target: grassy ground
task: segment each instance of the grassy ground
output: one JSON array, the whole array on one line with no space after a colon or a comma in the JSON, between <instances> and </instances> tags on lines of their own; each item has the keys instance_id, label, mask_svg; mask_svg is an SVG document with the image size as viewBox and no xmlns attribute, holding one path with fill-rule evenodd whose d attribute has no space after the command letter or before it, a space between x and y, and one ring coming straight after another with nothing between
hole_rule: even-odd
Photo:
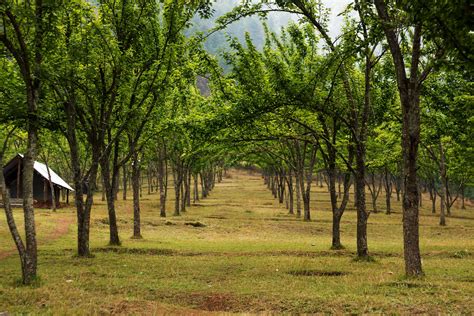
<instances>
[{"instance_id":1,"label":"grassy ground","mask_svg":"<svg viewBox=\"0 0 474 316\"><path fill-rule=\"evenodd\" d=\"M132 201L118 201L118 215L123 246L114 248L107 247L108 229L104 202L99 201L93 210L91 244L96 258L84 259L75 258L75 215L72 208L62 209L56 213L37 209L40 284L31 287L19 286L19 261L2 215L0 222L0 312L20 313L77 314L162 314L166 313L195 314L218 312L307 313L323 312L348 313L439 313L472 314L474 310L474 208L470 205L467 210L454 209L446 227L438 227L438 217L430 214L427 199L420 220L421 246L426 277L419 280L408 280L403 278L402 235L400 204L395 202L395 214L389 216L379 213L370 215L368 230L369 249L376 262L354 262L355 242L355 211L348 209L342 220L342 237L346 250L330 251L331 214L325 188L315 188L312 207L313 222L303 222L287 214L286 209L271 197L259 176L235 171L212 191L211 197L193 206L181 217L159 218L157 194L143 195L143 240L130 239L132 232ZM184 224L198 221L206 227L195 227ZM21 225L21 211L17 210L18 221Z\"/></svg>"}]
</instances>

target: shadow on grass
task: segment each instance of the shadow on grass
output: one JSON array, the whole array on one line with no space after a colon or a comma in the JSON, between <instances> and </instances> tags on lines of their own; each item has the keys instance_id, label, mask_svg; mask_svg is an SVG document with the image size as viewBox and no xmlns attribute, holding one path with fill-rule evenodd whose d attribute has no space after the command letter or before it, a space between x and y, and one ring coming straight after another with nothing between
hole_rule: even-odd
<instances>
[{"instance_id":1,"label":"shadow on grass","mask_svg":"<svg viewBox=\"0 0 474 316\"><path fill-rule=\"evenodd\" d=\"M130 254L153 255L164 255L162 256L172 255L176 253L175 251L170 249L152 248L136 248L116 247L103 247L99 248L95 248L91 251L95 252L123 254Z\"/></svg>"},{"instance_id":2,"label":"shadow on grass","mask_svg":"<svg viewBox=\"0 0 474 316\"><path fill-rule=\"evenodd\" d=\"M301 270L291 270L287 272L289 274L295 276L329 276L331 277L348 275L349 273L348 272L340 271L329 271L313 270L303 269Z\"/></svg>"},{"instance_id":3,"label":"shadow on grass","mask_svg":"<svg viewBox=\"0 0 474 316\"><path fill-rule=\"evenodd\" d=\"M370 263L377 263L377 261L374 256L370 256L368 255L366 256L358 256L354 257L352 261L355 262L360 262L365 263L363 262Z\"/></svg>"}]
</instances>

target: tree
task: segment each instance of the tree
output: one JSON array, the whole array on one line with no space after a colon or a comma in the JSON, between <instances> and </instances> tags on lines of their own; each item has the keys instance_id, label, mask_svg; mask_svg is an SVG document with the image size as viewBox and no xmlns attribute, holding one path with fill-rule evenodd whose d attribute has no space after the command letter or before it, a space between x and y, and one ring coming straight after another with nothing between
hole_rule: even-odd
<instances>
[{"instance_id":1,"label":"tree","mask_svg":"<svg viewBox=\"0 0 474 316\"><path fill-rule=\"evenodd\" d=\"M37 153L37 146L40 123L38 114L41 103L41 93L43 86L43 76L42 71L45 47L45 38L52 32L52 26L48 28L45 19L54 17L54 13L58 7L54 5L48 5L41 0L37 0L33 2L21 3L10 1L4 1L0 3L0 14L2 21L2 29L0 35L0 42L2 46L14 59L21 75L25 91L26 107L26 128L28 136L27 150L23 160L23 203L26 241L24 247L18 247L22 264L23 284L30 284L37 276L37 248L35 222L33 202L33 168ZM11 230L12 235L16 234Z\"/></svg>"},{"instance_id":2,"label":"tree","mask_svg":"<svg viewBox=\"0 0 474 316\"><path fill-rule=\"evenodd\" d=\"M463 1L444 3L434 0L429 2L423 1L402 1L395 3L391 1L379 0L373 0L377 11L378 19L383 29L393 60L402 111L402 143L404 190L403 207L404 247L405 269L407 276L419 276L423 275L419 245L419 197L417 171L418 147L420 139L420 95L423 83L439 61L443 57L454 47L456 52L468 59L472 57L471 46L459 45L461 38L472 44L472 37L468 37L469 30L466 22L468 18L462 5ZM457 20L452 18L452 13L461 18ZM425 67L421 69L423 59ZM409 31L399 31L407 28ZM406 63L410 57L410 64Z\"/></svg>"}]
</instances>

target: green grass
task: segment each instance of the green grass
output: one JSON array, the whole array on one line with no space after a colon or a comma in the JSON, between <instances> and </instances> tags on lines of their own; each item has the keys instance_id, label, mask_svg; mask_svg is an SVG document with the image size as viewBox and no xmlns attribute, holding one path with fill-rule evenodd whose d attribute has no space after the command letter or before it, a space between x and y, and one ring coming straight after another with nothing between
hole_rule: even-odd
<instances>
[{"instance_id":1,"label":"green grass","mask_svg":"<svg viewBox=\"0 0 474 316\"><path fill-rule=\"evenodd\" d=\"M421 246L426 277L416 280L404 279L404 272L400 204L393 200L395 214L387 215L380 213L370 215L368 229L369 250L374 262L354 262L355 244L355 211L349 208L341 221L342 239L345 249L336 251L330 250L331 234L331 219L328 196L324 188L314 188L312 211L313 222L304 222L289 215L284 207L274 200L259 176L234 171L212 192L211 197L192 207L181 217L160 218L156 194L142 196L142 240L131 239L133 222L131 201L118 201L117 207L122 247L107 248L108 236L107 215L104 202L98 201L93 210L91 233L91 245L95 257L86 259L75 258L76 239L75 216L72 208L58 211L37 210L40 283L32 287L19 286L20 270L16 252L0 261L0 312L45 314L143 314L227 312L312 313L438 313L471 314L474 310L474 208L469 204L467 211L454 208L447 227L438 226L438 217L429 213L429 202L426 197L420 220ZM14 249L3 216L0 221L0 253ZM54 232L60 223L71 223L69 230L58 238ZM207 227L191 227L184 223L198 221ZM16 210L16 215L21 225L21 210ZM171 215L173 207L171 202L167 207ZM383 196L379 208L383 210Z\"/></svg>"}]
</instances>

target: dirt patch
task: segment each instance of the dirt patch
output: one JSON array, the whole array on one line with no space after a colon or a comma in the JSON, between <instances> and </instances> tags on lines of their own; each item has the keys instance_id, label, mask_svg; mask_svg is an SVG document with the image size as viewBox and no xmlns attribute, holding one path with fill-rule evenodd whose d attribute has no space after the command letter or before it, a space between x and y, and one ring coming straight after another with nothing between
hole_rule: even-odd
<instances>
[{"instance_id":1,"label":"dirt patch","mask_svg":"<svg viewBox=\"0 0 474 316\"><path fill-rule=\"evenodd\" d=\"M104 309L101 309L101 312L105 312L108 314L118 315L133 314L141 314L152 311L155 307L151 305L151 302L135 301L121 301L111 305Z\"/></svg>"},{"instance_id":2,"label":"dirt patch","mask_svg":"<svg viewBox=\"0 0 474 316\"><path fill-rule=\"evenodd\" d=\"M225 293L211 293L206 295L198 294L191 294L191 299L196 303L198 308L203 310L210 311L227 311L232 310L235 306L239 305L239 301L236 297L231 294Z\"/></svg>"},{"instance_id":3,"label":"dirt patch","mask_svg":"<svg viewBox=\"0 0 474 316\"><path fill-rule=\"evenodd\" d=\"M206 225L200 222L186 222L184 223L186 226L190 226L198 228L206 227Z\"/></svg>"},{"instance_id":4,"label":"dirt patch","mask_svg":"<svg viewBox=\"0 0 474 316\"><path fill-rule=\"evenodd\" d=\"M74 221L74 217L67 217L65 218L59 218L56 220L56 224L53 231L49 233L45 236L41 236L38 241L38 244L41 245L50 243L58 239L68 233L69 227ZM4 259L13 254L17 253L17 249L10 249L12 250L0 251L0 260Z\"/></svg>"},{"instance_id":5,"label":"dirt patch","mask_svg":"<svg viewBox=\"0 0 474 316\"><path fill-rule=\"evenodd\" d=\"M204 218L213 219L227 219L227 217L219 215L211 215Z\"/></svg>"},{"instance_id":6,"label":"dirt patch","mask_svg":"<svg viewBox=\"0 0 474 316\"><path fill-rule=\"evenodd\" d=\"M233 311L245 309L245 304L244 300L232 294L228 293L192 293L188 295L186 300L189 304L197 309L207 311Z\"/></svg>"},{"instance_id":7,"label":"dirt patch","mask_svg":"<svg viewBox=\"0 0 474 316\"><path fill-rule=\"evenodd\" d=\"M120 254L131 254L152 255L156 255L167 256L175 254L175 251L174 251L170 249L152 248L136 248L114 247L103 247L101 248L96 248L92 249L92 252L101 252L108 253L110 252Z\"/></svg>"},{"instance_id":8,"label":"dirt patch","mask_svg":"<svg viewBox=\"0 0 474 316\"><path fill-rule=\"evenodd\" d=\"M99 314L124 315L193 315L198 315L209 314L209 313L201 311L184 308L173 306L163 305L158 302L139 300L123 300L116 302L112 303L100 309Z\"/></svg>"},{"instance_id":9,"label":"dirt patch","mask_svg":"<svg viewBox=\"0 0 474 316\"><path fill-rule=\"evenodd\" d=\"M349 274L348 272L340 271L331 271L313 270L303 269L301 270L291 270L287 272L289 274L295 276L331 276L329 277L343 276Z\"/></svg>"}]
</instances>

